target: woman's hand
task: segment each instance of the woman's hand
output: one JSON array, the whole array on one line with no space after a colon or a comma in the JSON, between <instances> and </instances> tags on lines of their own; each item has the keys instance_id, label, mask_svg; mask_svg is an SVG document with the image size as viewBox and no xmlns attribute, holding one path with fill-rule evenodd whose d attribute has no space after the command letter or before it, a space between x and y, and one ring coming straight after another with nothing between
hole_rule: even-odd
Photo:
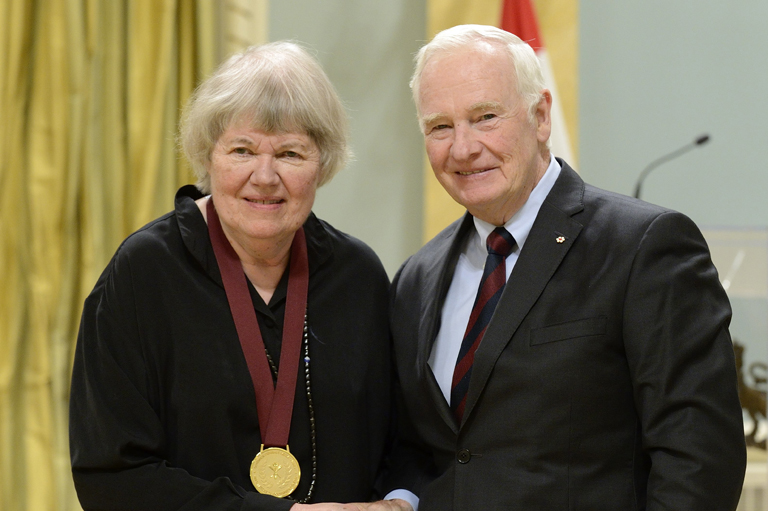
<instances>
[{"instance_id":1,"label":"woman's hand","mask_svg":"<svg viewBox=\"0 0 768 511\"><path fill-rule=\"evenodd\" d=\"M334 503L304 504L296 504L291 507L291 511L414 511L409 503L404 500L398 499L391 500L385 500L367 503L350 503L346 504Z\"/></svg>"}]
</instances>

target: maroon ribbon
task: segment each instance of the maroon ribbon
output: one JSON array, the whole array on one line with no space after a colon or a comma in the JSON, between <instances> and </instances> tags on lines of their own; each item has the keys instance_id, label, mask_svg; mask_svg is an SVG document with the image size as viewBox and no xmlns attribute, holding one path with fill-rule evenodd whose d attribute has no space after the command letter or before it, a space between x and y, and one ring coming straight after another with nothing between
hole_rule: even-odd
<instances>
[{"instance_id":1,"label":"maroon ribbon","mask_svg":"<svg viewBox=\"0 0 768 511\"><path fill-rule=\"evenodd\" d=\"M288 443L293 405L295 394L308 292L308 259L305 235L302 227L295 233L291 248L289 275L277 386L274 385L267 359L264 344L240 259L224 234L211 197L207 205L208 230L244 356L246 360L255 391L258 415L264 447L285 447Z\"/></svg>"}]
</instances>

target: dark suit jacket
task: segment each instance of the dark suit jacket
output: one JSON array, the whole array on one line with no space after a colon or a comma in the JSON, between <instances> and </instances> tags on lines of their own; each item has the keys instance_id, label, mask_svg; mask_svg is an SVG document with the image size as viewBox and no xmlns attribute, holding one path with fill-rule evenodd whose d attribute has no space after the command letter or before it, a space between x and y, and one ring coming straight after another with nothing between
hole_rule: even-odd
<instances>
[{"instance_id":1,"label":"dark suit jacket","mask_svg":"<svg viewBox=\"0 0 768 511\"><path fill-rule=\"evenodd\" d=\"M460 252L473 223L469 215L449 226L402 266L393 283L391 321L402 403L401 443L394 485L409 488L421 497L420 510L614 510L723 511L736 509L745 467L745 447L734 360L728 326L732 312L705 243L695 224L682 214L589 186L562 160L562 173L542 206L475 357L463 423L457 425L427 363L439 325L441 310Z\"/></svg>"}]
</instances>

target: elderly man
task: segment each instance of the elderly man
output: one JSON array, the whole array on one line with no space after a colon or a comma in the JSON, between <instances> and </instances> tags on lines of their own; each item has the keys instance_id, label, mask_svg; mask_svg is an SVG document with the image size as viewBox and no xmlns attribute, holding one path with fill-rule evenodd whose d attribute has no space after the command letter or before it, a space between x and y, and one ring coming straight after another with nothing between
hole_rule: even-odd
<instances>
[{"instance_id":1,"label":"elderly man","mask_svg":"<svg viewBox=\"0 0 768 511\"><path fill-rule=\"evenodd\" d=\"M531 48L515 36L492 27L460 26L442 32L419 52L411 84L429 159L439 182L468 212L429 242L403 265L393 283L391 320L402 401L401 458L393 484L417 494L421 511L440 510L735 510L745 469L745 449L733 354L728 329L731 311L705 243L695 224L682 214L586 185L566 162L552 157L549 150L551 93L544 88L539 64Z\"/></svg>"}]
</instances>

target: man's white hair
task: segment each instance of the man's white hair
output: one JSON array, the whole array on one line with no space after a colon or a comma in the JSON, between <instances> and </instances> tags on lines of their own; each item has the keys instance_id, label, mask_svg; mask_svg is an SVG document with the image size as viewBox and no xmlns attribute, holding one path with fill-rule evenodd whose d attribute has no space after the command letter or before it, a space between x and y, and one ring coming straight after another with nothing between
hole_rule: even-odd
<instances>
[{"instance_id":1,"label":"man's white hair","mask_svg":"<svg viewBox=\"0 0 768 511\"><path fill-rule=\"evenodd\" d=\"M508 55L513 68L517 84L517 91L527 106L528 116L531 123L535 122L536 109L542 97L541 91L545 88L543 76L539 60L531 47L515 35L495 27L482 25L458 25L440 32L428 43L419 50L415 57L415 68L410 84L417 110L420 114L419 94L423 70L430 59L438 54L454 53L484 45L490 45L503 49Z\"/></svg>"}]
</instances>

